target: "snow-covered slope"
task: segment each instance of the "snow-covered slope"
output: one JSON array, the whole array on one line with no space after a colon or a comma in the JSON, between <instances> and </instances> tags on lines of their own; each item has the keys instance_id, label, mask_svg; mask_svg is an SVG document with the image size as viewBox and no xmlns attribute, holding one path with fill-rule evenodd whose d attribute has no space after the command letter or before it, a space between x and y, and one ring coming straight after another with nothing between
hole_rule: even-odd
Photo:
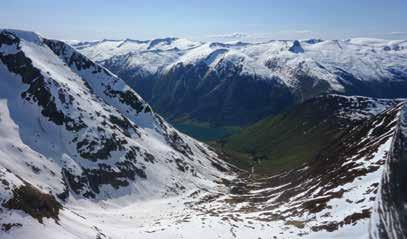
<instances>
[{"instance_id":1,"label":"snow-covered slope","mask_svg":"<svg viewBox=\"0 0 407 239\"><path fill-rule=\"evenodd\" d=\"M323 40L305 40L297 41L279 40L260 43L214 43L191 42L186 40L169 38L164 42L151 47L151 42L164 40L161 39L141 42L133 40L115 41L106 40L89 43L75 43L74 47L86 55L100 63L121 77L144 97L161 113L170 119L188 116L196 120L224 124L243 124L252 123L268 115L281 111L283 108L276 106L265 108L261 106L278 100L289 106L292 101L300 102L320 94L334 92L349 95L360 95L385 98L406 97L407 87L407 41L395 41L375 39ZM237 112L229 119L220 119L216 112L231 112ZM215 102L213 107L200 106L204 102ZM257 96L270 95L259 104ZM239 102L239 98L245 98L247 103ZM272 91L278 87L281 95ZM195 102L193 107L188 107L188 102ZM240 88L245 88L249 92L241 92ZM248 114L254 114L251 118L245 119ZM214 117L205 120L207 114ZM221 99L217 95L228 95ZM166 112L165 109L171 109L172 113Z\"/></svg>"},{"instance_id":2,"label":"snow-covered slope","mask_svg":"<svg viewBox=\"0 0 407 239\"><path fill-rule=\"evenodd\" d=\"M0 37L0 176L2 184L0 195L2 203L0 219L4 226L7 222L26 224L35 224L37 220L51 225L54 221L43 218L52 218L58 221L58 211L68 212L64 204L90 199L95 202L111 199L121 201L118 205L124 206L130 201L165 197L182 193L198 187L206 188L216 186L215 180L227 176L220 171L227 171L227 166L218 160L218 156L204 145L178 132L169 125L158 115L130 88L120 79L104 68L91 61L63 42L45 39L35 33L12 30L0 30Z\"/></svg>"},{"instance_id":3,"label":"snow-covered slope","mask_svg":"<svg viewBox=\"0 0 407 239\"><path fill-rule=\"evenodd\" d=\"M174 61L185 52L202 44L202 43L190 41L186 39L174 38L165 38L161 39L158 39L143 41L129 39L121 40L106 40L90 42L69 42L84 54L90 58L98 62L102 62L110 59L115 60L117 56L122 56L121 61L126 61L129 67L140 67L151 73L158 71L161 67L170 64L168 63Z\"/></svg>"}]
</instances>

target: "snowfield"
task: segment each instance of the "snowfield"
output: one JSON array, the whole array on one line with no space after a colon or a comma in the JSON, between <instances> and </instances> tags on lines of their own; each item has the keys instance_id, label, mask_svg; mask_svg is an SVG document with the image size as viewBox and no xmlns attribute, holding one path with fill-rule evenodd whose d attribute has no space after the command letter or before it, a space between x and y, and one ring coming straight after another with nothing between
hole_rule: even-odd
<instances>
[{"instance_id":1,"label":"snowfield","mask_svg":"<svg viewBox=\"0 0 407 239\"><path fill-rule=\"evenodd\" d=\"M43 38L36 33L13 30L0 30L0 238L79 238L83 239L122 238L366 238L381 238L384 227L390 238L401 238L397 220L388 219L395 214L393 208L377 209L385 206L388 198L380 196L388 186L385 179L392 171L388 164L391 160L397 163L398 151L394 150L407 132L404 126L406 111L403 100L390 107L380 100L371 99L364 110L345 109L340 116L366 120L356 125L333 150L319 160L309 162L295 169L266 177L249 174L236 169L222 161L221 157L206 145L180 133L167 123L136 93L119 78L63 42ZM210 51L215 47L180 39L169 38L145 42L131 40L92 42L79 45L85 52L88 45L102 45L101 49L143 49L147 51L167 52L175 59L183 62L201 58L203 49ZM271 52L290 45L285 42L270 42L264 44L221 46L229 50L218 51L205 60L210 64L221 64L220 55L234 61L251 59L245 69L267 75L267 69L258 69L256 63L264 61L254 53L266 44ZM358 47L368 43L378 48L404 46L402 42L388 42L365 40L350 40L343 47ZM116 55L96 51L87 53L100 60ZM311 54L315 44L300 42L305 53ZM288 61L295 65L294 52L285 52ZM386 52L382 54L391 54L396 58L406 50ZM173 60L162 65L151 67L164 69L172 64ZM342 59L344 66L350 64L347 59ZM297 46L293 51L300 52Z\"/></svg>"}]
</instances>

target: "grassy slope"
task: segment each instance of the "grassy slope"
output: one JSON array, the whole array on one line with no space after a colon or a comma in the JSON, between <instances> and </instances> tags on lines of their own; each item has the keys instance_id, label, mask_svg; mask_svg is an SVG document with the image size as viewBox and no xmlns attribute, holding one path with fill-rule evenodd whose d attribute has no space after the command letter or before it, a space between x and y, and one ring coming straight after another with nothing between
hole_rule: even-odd
<instances>
[{"instance_id":1,"label":"grassy slope","mask_svg":"<svg viewBox=\"0 0 407 239\"><path fill-rule=\"evenodd\" d=\"M338 119L333 117L332 113L335 107L334 102L320 102L317 100L311 100L297 106L288 112L269 118L263 120L243 130L240 134L227 138L223 150L235 163L244 168L249 168L253 157L260 158L260 163L255 165L255 171L261 173L273 172L295 167L300 165L304 162L313 158L326 146L344 132L344 128L340 126L342 122ZM216 147L220 148L219 143Z\"/></svg>"}]
</instances>

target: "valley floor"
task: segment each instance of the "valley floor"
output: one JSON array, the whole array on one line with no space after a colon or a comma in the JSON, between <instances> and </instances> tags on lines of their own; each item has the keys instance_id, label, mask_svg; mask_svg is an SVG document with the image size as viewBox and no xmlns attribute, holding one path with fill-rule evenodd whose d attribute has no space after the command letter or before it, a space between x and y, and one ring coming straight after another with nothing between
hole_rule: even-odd
<instances>
[{"instance_id":1,"label":"valley floor","mask_svg":"<svg viewBox=\"0 0 407 239\"><path fill-rule=\"evenodd\" d=\"M341 231L334 233L323 232L315 233L309 228L303 228L302 222L288 221L278 219L272 220L262 219L263 210L254 210L250 212L241 212L246 203L234 204L225 204L221 202L226 198L217 192L203 193L202 201L197 203L196 199L191 199L191 193L178 197L139 202L123 207L116 206L113 202L87 205L82 200L68 206L61 212L59 225L53 223L51 218L46 220L43 225L29 218L25 218L24 226L18 230L18 234L14 234L13 230L2 235L3 239L21 238L147 238L256 238L297 238L301 236L307 239L310 234L314 238L324 238L334 235L341 239L344 235L349 236L353 234L353 238L365 238L367 234L361 233L369 226L367 221L359 223L355 226L347 226L345 234ZM14 215L10 220L21 215Z\"/></svg>"},{"instance_id":2,"label":"valley floor","mask_svg":"<svg viewBox=\"0 0 407 239\"><path fill-rule=\"evenodd\" d=\"M148 239L161 238L257 238L356 238L368 238L370 219L361 217L359 221L340 225L339 230L316 226L321 222L325 215L332 213L327 220L338 219L344 214L350 213L355 208L349 200L361 196L364 192L365 186L370 186L370 181L361 184L360 189L331 201L320 212L306 213L301 216L291 209L303 204L303 197L299 200L293 199L291 203L282 205L278 199L284 191L297 186L287 184L272 186L282 175L275 175L275 180L271 177L261 178L241 172L239 177L231 181L225 181L215 188L188 192L181 196L134 202L132 198L123 198L116 200L101 201L97 203L86 200L71 200L64 207L60 214L60 220L55 224L52 219L45 219L42 225L28 216L21 218L23 214L12 214L6 221L22 221L24 226L16 230L12 229L0 237L5 239L24 238L98 238L144 238ZM375 203L366 199L366 203L362 203L362 208L371 206ZM347 185L351 190L356 185ZM369 198L369 194L361 197Z\"/></svg>"}]
</instances>

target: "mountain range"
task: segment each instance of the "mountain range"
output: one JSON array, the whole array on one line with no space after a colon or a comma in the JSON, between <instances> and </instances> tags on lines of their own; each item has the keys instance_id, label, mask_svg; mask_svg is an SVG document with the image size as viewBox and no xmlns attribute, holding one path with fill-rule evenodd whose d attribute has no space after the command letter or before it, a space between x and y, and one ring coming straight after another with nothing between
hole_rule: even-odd
<instances>
[{"instance_id":1,"label":"mountain range","mask_svg":"<svg viewBox=\"0 0 407 239\"><path fill-rule=\"evenodd\" d=\"M276 40L259 43L232 42L228 43L208 42L197 42L176 38L165 38L143 41L127 39L123 40L107 40L88 42L71 42L74 47L89 58L101 64L123 79L156 109L159 113L172 122L188 122L207 123L213 126L247 126L267 116L278 114L296 104L321 94L332 93L388 98L406 97L407 87L407 41L397 41L363 38L343 40L322 40L318 39L300 40Z\"/></svg>"}]
</instances>

